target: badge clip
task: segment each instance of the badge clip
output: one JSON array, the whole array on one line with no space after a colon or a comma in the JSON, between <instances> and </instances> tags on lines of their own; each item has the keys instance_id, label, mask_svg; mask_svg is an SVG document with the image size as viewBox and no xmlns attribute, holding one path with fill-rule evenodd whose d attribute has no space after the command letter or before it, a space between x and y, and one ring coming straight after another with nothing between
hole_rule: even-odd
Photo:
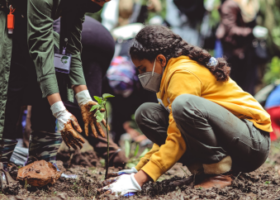
<instances>
[{"instance_id":1,"label":"badge clip","mask_svg":"<svg viewBox=\"0 0 280 200\"><path fill-rule=\"evenodd\" d=\"M65 39L66 44L64 48L63 46L62 54L55 53L54 56L54 64L56 72L65 73L63 74L68 74L70 73L71 61L71 54L67 54L66 52L66 48L68 41L68 40L66 37Z\"/></svg>"},{"instance_id":2,"label":"badge clip","mask_svg":"<svg viewBox=\"0 0 280 200\"><path fill-rule=\"evenodd\" d=\"M15 21L13 13L15 12L15 8L14 10L11 4L10 7L10 12L7 16L7 24L8 34L13 34L14 26L14 19Z\"/></svg>"}]
</instances>

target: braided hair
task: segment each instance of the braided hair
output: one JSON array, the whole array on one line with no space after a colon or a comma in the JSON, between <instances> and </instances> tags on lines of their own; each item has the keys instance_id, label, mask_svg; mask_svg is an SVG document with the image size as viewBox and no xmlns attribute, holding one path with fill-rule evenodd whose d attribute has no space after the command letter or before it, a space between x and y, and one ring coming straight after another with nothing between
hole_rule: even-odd
<instances>
[{"instance_id":1,"label":"braided hair","mask_svg":"<svg viewBox=\"0 0 280 200\"><path fill-rule=\"evenodd\" d=\"M164 55L168 62L171 58L175 58L183 55L187 56L191 59L194 60L208 68L218 81L227 81L231 70L224 58L217 58L218 64L215 66L207 66L208 63L211 57L210 53L205 50L195 46L190 45L185 41L178 35L174 34L171 30L163 26L157 26L153 25L151 26L147 26L140 31L135 38L134 42L130 49L130 54L132 58L136 58L140 60L145 59L152 61L160 54Z\"/></svg>"}]
</instances>

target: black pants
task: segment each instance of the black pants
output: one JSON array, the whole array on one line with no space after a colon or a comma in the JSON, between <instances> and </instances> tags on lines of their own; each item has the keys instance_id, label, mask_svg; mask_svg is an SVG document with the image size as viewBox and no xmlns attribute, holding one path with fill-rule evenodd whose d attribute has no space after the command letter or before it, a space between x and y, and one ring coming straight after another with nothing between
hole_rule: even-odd
<instances>
[{"instance_id":1,"label":"black pants","mask_svg":"<svg viewBox=\"0 0 280 200\"><path fill-rule=\"evenodd\" d=\"M251 121L238 118L226 109L208 100L194 95L185 94L177 97L172 104L172 111L174 119L186 143L187 149L180 161L185 164L201 163L204 164L217 163L229 154L233 160L232 170L236 171L249 172L254 170L261 166L265 161L268 155L270 147L270 138L269 133L263 131L255 127ZM167 131L169 119L169 113L162 105L154 103L144 103L136 112L136 120L138 125L145 135L152 141L160 146L164 144L167 137Z\"/></svg>"}]
</instances>

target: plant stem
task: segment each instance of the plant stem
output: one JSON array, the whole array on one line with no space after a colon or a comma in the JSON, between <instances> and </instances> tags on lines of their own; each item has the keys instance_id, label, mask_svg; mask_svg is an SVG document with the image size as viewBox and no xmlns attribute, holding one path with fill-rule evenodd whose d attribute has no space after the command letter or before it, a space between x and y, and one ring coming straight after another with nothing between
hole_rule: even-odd
<instances>
[{"instance_id":1,"label":"plant stem","mask_svg":"<svg viewBox=\"0 0 280 200\"><path fill-rule=\"evenodd\" d=\"M105 179L107 178L109 165L109 139L108 124L108 115L106 105L106 100L105 103L105 107L104 105L105 109L105 115L106 125L107 141L107 160L106 164L107 162L106 166Z\"/></svg>"}]
</instances>

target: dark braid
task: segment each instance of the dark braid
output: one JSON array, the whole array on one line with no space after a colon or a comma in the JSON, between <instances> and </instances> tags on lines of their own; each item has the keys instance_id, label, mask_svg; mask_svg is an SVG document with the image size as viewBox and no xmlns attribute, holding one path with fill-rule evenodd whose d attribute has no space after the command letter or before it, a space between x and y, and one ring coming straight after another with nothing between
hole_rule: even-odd
<instances>
[{"instance_id":1,"label":"dark braid","mask_svg":"<svg viewBox=\"0 0 280 200\"><path fill-rule=\"evenodd\" d=\"M218 58L218 64L215 66L208 67L207 64L210 60L211 56L207 51L203 49L189 44L185 41L178 35L174 34L171 30L163 26L147 26L140 31L135 38L135 40L130 50L130 54L132 58L143 59L147 59L153 62L157 55L162 54L166 57L167 61L172 58L175 58L183 55L187 56L208 68L211 72L215 76L217 80L222 81L227 81L231 70L224 58Z\"/></svg>"}]
</instances>

